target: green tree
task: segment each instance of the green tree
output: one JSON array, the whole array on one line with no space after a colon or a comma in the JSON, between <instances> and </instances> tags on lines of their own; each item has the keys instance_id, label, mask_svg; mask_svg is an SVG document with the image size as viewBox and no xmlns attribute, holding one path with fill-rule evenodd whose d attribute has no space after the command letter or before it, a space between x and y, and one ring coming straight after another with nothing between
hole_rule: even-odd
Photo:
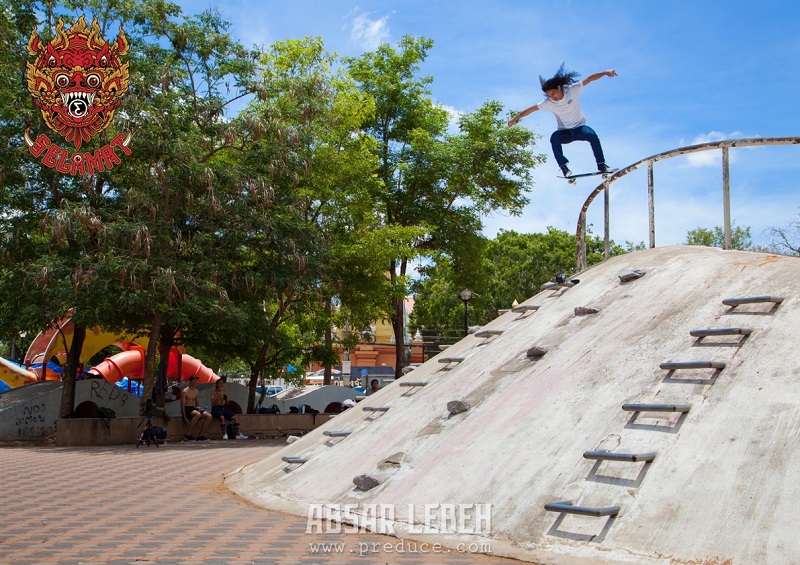
<instances>
[{"instance_id":1,"label":"green tree","mask_svg":"<svg viewBox=\"0 0 800 565\"><path fill-rule=\"evenodd\" d=\"M463 333L464 306L460 299L460 291L467 286L476 293L468 305L469 323L483 325L497 316L499 310L510 308L514 301L522 302L539 293L541 285L554 279L554 275L561 273L569 274L569 270L574 261L574 235L550 227L546 233L523 234L518 232L501 230L494 239L486 241L483 249L481 266L473 272L468 279L454 266L454 262L445 255L438 256L434 263L421 269L422 277L415 284L415 305L412 320L417 327L424 326L427 332L458 339ZM589 264L593 265L603 261L604 243L601 238L588 232L587 237L587 253ZM611 256L624 253L625 249L611 241Z\"/></svg>"},{"instance_id":2,"label":"green tree","mask_svg":"<svg viewBox=\"0 0 800 565\"><path fill-rule=\"evenodd\" d=\"M419 75L420 68L433 44L431 39L402 37L396 49L389 45L381 45L378 50L345 60L351 74L363 90L375 100L375 113L363 126L377 141L378 166L376 173L381 183L372 194L376 212L385 226L412 229L409 240L394 243L400 251L384 266L392 286L391 319L396 345L396 372L399 376L405 359L403 301L409 289L408 265L415 257L440 252L452 257L457 264L474 262L475 242L482 227L481 215L502 209L518 215L528 201L524 194L531 185L531 169L544 161L544 156L531 154L530 149L536 136L523 128L507 128L501 116L502 106L496 102L487 102L474 112L459 117L456 134L448 132L449 116L446 110L433 102L429 88L433 78Z\"/></svg>"},{"instance_id":3,"label":"green tree","mask_svg":"<svg viewBox=\"0 0 800 565\"><path fill-rule=\"evenodd\" d=\"M99 325L112 331L147 332L150 338L145 375L145 397L149 396L154 384L156 348L162 346L162 366L175 331L202 328L229 307L229 265L239 221L234 201L241 198L243 181L235 157L245 151L248 139L236 135L224 115L226 107L251 90L256 59L229 37L226 24L213 11L186 19L176 6L156 0L133 4L73 1L68 8L95 14L103 30L124 26L130 43L131 88L118 112L118 130L128 126L134 135L131 154L116 168L80 178L63 176L34 162L21 150L25 175L8 189L15 196L4 201L3 215L9 219L4 232L3 295L26 288L25 311L15 316L21 321L25 315L40 326L73 308L77 337L84 328ZM74 341L68 359L62 417L71 411L69 392L81 341ZM100 134L94 143L99 147L107 143L117 131ZM58 15L50 2L43 11L50 23ZM35 112L29 118L39 131L43 128ZM62 14L69 21L73 16L61 5ZM13 146L21 131L8 141ZM14 101L3 99L3 108Z\"/></svg>"},{"instance_id":4,"label":"green tree","mask_svg":"<svg viewBox=\"0 0 800 565\"><path fill-rule=\"evenodd\" d=\"M712 229L698 227L693 230L688 230L685 245L697 245L713 247L724 247L724 231L721 226L717 226ZM731 231L731 248L741 250L752 250L753 248L749 226L741 227L733 225Z\"/></svg>"},{"instance_id":5,"label":"green tree","mask_svg":"<svg viewBox=\"0 0 800 565\"><path fill-rule=\"evenodd\" d=\"M329 367L335 363L331 328L337 314L356 321L374 313L375 293L385 288L381 274L383 262L375 263L375 253L354 253L363 239L373 237L374 217L368 185L375 183L373 141L359 129L374 107L370 98L363 95L346 75L333 69L335 56L326 52L319 37L274 43L261 57L258 96L241 115L243 126L258 133L258 140L243 158L243 166L255 175L268 163L262 179L270 201L268 214L247 213L250 228L240 246L248 250L241 260L242 274L258 283L237 289L236 295L248 311L247 319L253 322L260 313L250 305L260 305L262 318L266 313L257 344L253 335L243 335L238 347L251 366L251 399L259 376L265 373L276 376L285 364L305 365L311 358Z\"/></svg>"}]
</instances>

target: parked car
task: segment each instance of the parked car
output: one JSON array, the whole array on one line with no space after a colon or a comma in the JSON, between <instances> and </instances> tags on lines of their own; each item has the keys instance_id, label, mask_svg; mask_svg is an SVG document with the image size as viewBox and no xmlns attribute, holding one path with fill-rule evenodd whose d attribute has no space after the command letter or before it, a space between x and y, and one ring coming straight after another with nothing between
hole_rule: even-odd
<instances>
[{"instance_id":1,"label":"parked car","mask_svg":"<svg viewBox=\"0 0 800 565\"><path fill-rule=\"evenodd\" d=\"M271 397L275 396L281 392L286 388L279 385L270 385L266 387L266 396ZM262 387L257 385L256 392L257 395L261 395L262 391Z\"/></svg>"}]
</instances>

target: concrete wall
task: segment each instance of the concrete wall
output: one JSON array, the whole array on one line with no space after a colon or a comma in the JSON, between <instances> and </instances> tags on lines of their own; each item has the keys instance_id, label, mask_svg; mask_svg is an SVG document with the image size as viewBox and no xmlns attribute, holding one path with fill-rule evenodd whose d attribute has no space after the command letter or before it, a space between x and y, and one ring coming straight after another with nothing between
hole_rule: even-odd
<instances>
[{"instance_id":1,"label":"concrete wall","mask_svg":"<svg viewBox=\"0 0 800 565\"><path fill-rule=\"evenodd\" d=\"M5 392L0 396L0 440L4 441L41 439L55 432L55 422L59 413L61 397L61 390L60 383L47 382L28 385Z\"/></svg>"},{"instance_id":2,"label":"concrete wall","mask_svg":"<svg viewBox=\"0 0 800 565\"><path fill-rule=\"evenodd\" d=\"M56 433L56 421L59 416L62 394L61 382L52 382L45 383L34 383L0 394L0 440L38 440ZM103 379L88 379L77 381L75 405L77 420L92 419L98 407L113 409L117 419L128 417L140 420L140 398ZM246 409L247 401L247 388L237 384L226 384L229 400L237 403L241 408ZM200 384L200 406L210 406L210 394L213 384ZM181 418L179 400L165 404L167 415L180 422ZM219 426L214 426L214 430L219 430ZM88 445L92 443L82 443L79 445ZM102 427L102 422L98 420L98 424Z\"/></svg>"},{"instance_id":3,"label":"concrete wall","mask_svg":"<svg viewBox=\"0 0 800 565\"><path fill-rule=\"evenodd\" d=\"M242 413L247 410L247 403L248 387L235 383L226 383L225 388L227 392L229 403L234 403L238 406ZM199 406L206 407L210 410L211 403L210 398L211 391L214 389L214 384L198 384L197 387L200 392ZM179 400L165 403L165 409L168 416L172 417L181 418L180 408L181 404ZM182 389L186 388L189 385L183 384ZM231 411L236 412L236 410Z\"/></svg>"},{"instance_id":4,"label":"concrete wall","mask_svg":"<svg viewBox=\"0 0 800 565\"><path fill-rule=\"evenodd\" d=\"M97 418L58 419L56 425L56 445L63 446L137 444L144 424L143 418L137 416L116 418L105 420ZM280 437L290 435L302 435L325 423L334 416L325 414L277 414L273 415L240 415L241 431L251 437ZM167 443L180 442L185 432L183 419L172 418L168 421L159 417L153 417L152 424L167 429ZM206 436L213 440L220 440L222 435L219 425L212 421L207 428Z\"/></svg>"},{"instance_id":5,"label":"concrete wall","mask_svg":"<svg viewBox=\"0 0 800 565\"><path fill-rule=\"evenodd\" d=\"M0 440L36 440L56 433L56 421L59 415L62 397L62 387L60 382L51 381L44 383L34 383L3 393L0 405ZM112 409L117 416L134 416L139 414L139 399L126 391L102 379L89 379L76 382L76 409L91 416L98 406Z\"/></svg>"}]
</instances>

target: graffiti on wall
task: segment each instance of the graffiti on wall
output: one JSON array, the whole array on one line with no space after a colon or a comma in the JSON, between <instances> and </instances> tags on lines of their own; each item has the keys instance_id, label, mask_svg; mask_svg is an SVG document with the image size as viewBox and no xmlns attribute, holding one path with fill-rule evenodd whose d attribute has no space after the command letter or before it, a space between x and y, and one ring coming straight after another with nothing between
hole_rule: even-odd
<instances>
[{"instance_id":1,"label":"graffiti on wall","mask_svg":"<svg viewBox=\"0 0 800 565\"><path fill-rule=\"evenodd\" d=\"M23 407L17 414L15 420L15 425L17 429L17 437L22 438L45 435L52 430L47 422L46 407L46 402L42 402L32 403Z\"/></svg>"},{"instance_id":2,"label":"graffiti on wall","mask_svg":"<svg viewBox=\"0 0 800 565\"><path fill-rule=\"evenodd\" d=\"M119 401L121 406L125 405L130 396L126 391L104 379L91 379L91 386L90 399L99 406L102 405L100 401Z\"/></svg>"}]
</instances>

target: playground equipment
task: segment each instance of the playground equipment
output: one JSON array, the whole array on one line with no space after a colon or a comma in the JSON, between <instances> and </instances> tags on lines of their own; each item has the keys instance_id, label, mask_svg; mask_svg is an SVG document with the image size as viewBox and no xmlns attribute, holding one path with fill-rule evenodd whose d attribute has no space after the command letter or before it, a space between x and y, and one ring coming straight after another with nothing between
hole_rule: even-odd
<instances>
[{"instance_id":1,"label":"playground equipment","mask_svg":"<svg viewBox=\"0 0 800 565\"><path fill-rule=\"evenodd\" d=\"M97 375L114 384L126 377L134 380L143 378L145 358L145 351L142 347L133 345L130 350L119 353L106 359L102 362L87 371ZM197 375L199 383L212 383L220 378L209 368L204 365L197 359L187 354L179 352L175 347L170 352L167 370L167 378L183 381Z\"/></svg>"},{"instance_id":2,"label":"playground equipment","mask_svg":"<svg viewBox=\"0 0 800 565\"><path fill-rule=\"evenodd\" d=\"M6 359L0 358L0 380L10 388L16 388L23 385L37 381L37 375L33 372Z\"/></svg>"},{"instance_id":3,"label":"playground equipment","mask_svg":"<svg viewBox=\"0 0 800 565\"><path fill-rule=\"evenodd\" d=\"M3 363L0 367L2 374L0 378L13 388L30 382L50 380L60 380L61 375L47 368L48 361L54 358L62 365L66 363L67 352L71 346L74 333L74 326L70 312L34 339L25 356L25 364L28 369L17 367L11 363ZM79 358L80 363L85 365L100 351L109 345L115 345L124 351L105 359L100 363L87 371L102 377L109 382L116 383L127 377L133 380L141 380L144 375L145 353L149 338L108 332L98 326L87 330ZM214 383L219 377L199 360L184 353L182 347L174 347L170 350L166 377L173 380L187 380L192 376L197 376L200 383ZM13 383L6 381L5 373L13 374L14 378L8 377Z\"/></svg>"}]
</instances>

